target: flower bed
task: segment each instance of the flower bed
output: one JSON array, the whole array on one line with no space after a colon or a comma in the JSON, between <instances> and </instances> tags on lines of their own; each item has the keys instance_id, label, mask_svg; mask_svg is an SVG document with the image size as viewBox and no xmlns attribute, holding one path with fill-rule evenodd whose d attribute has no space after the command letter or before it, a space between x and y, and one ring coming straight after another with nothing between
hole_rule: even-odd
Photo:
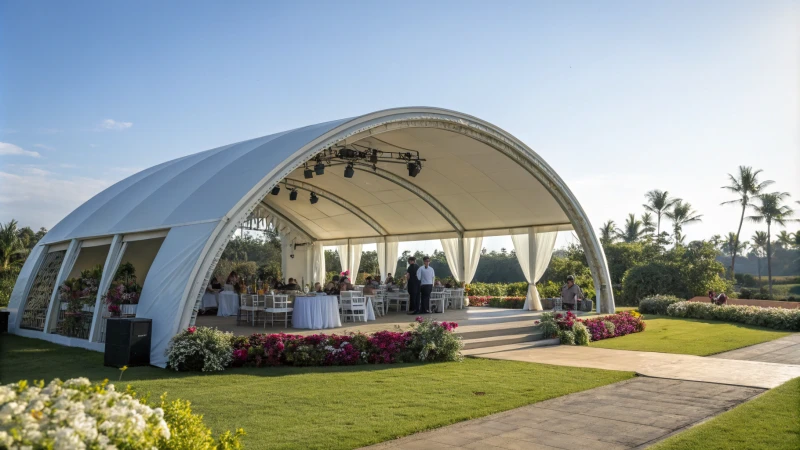
<instances>
[{"instance_id":1,"label":"flower bed","mask_svg":"<svg viewBox=\"0 0 800 450\"><path fill-rule=\"evenodd\" d=\"M505 297L483 296L469 296L469 306L481 306L501 308L519 309L523 307L525 301L525 297Z\"/></svg>"},{"instance_id":2,"label":"flower bed","mask_svg":"<svg viewBox=\"0 0 800 450\"><path fill-rule=\"evenodd\" d=\"M152 407L140 400L131 391L119 392L111 385L104 383L91 384L85 377L64 381L54 380L45 386L43 382L30 384L26 381L0 386L0 448L112 448L193 449L197 448L216 449L241 449L239 438L244 434L241 429L234 434L226 432L216 441L202 421L202 417L192 414L189 403L177 400L168 403L163 395L158 407Z\"/></svg>"},{"instance_id":3,"label":"flower bed","mask_svg":"<svg viewBox=\"0 0 800 450\"><path fill-rule=\"evenodd\" d=\"M620 312L616 314L586 319L580 319L573 312L569 311L565 313L543 313L541 322L537 324L541 328L545 339L558 337L564 345L588 345L589 341L597 341L643 331L645 327L645 323L641 315L635 312Z\"/></svg>"},{"instance_id":4,"label":"flower bed","mask_svg":"<svg viewBox=\"0 0 800 450\"><path fill-rule=\"evenodd\" d=\"M454 322L440 322L417 317L412 330L404 332L380 331L370 335L362 334L333 335L319 334L305 336L289 334L254 334L247 337L234 337L229 333L206 327L192 327L174 337L167 351L170 367L176 370L188 370L217 371L229 366L321 366L371 364L386 364L404 362L440 362L461 360L462 339L453 332L458 325Z\"/></svg>"},{"instance_id":5,"label":"flower bed","mask_svg":"<svg viewBox=\"0 0 800 450\"><path fill-rule=\"evenodd\" d=\"M800 331L800 309L768 308L753 306L729 305L715 305L707 303L682 301L671 305L667 309L667 315L674 317L715 320L739 323L789 331Z\"/></svg>"}]
</instances>

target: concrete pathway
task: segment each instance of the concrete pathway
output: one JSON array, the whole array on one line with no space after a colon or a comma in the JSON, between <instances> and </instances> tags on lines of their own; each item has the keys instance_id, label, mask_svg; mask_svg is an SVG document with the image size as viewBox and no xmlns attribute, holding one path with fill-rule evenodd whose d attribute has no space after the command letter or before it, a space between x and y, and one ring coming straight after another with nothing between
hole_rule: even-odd
<instances>
[{"instance_id":1,"label":"concrete pathway","mask_svg":"<svg viewBox=\"0 0 800 450\"><path fill-rule=\"evenodd\" d=\"M716 358L734 360L744 360L796 365L800 365L800 333L796 333L789 336L775 340L739 349L726 352L711 356L711 358Z\"/></svg>"},{"instance_id":2,"label":"concrete pathway","mask_svg":"<svg viewBox=\"0 0 800 450\"><path fill-rule=\"evenodd\" d=\"M733 407L761 393L762 389L687 381L641 377L541 402L535 404L378 444L369 448L414 449L573 449L577 448L610 450L643 447Z\"/></svg>"},{"instance_id":3,"label":"concrete pathway","mask_svg":"<svg viewBox=\"0 0 800 450\"><path fill-rule=\"evenodd\" d=\"M510 360L567 366L596 368L611 370L634 371L640 374L652 377L725 384L761 388L773 388L800 375L800 365L782 364L745 360L734 360L675 354L607 349L577 346L552 346L479 354L483 358Z\"/></svg>"}]
</instances>

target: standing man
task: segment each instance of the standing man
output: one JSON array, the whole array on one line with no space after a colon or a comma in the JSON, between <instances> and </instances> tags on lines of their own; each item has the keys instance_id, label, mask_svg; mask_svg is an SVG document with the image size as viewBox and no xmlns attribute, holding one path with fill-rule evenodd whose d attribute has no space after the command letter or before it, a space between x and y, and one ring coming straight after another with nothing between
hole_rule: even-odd
<instances>
[{"instance_id":1,"label":"standing man","mask_svg":"<svg viewBox=\"0 0 800 450\"><path fill-rule=\"evenodd\" d=\"M421 299L421 311L426 314L430 313L430 300L435 278L434 269L430 265L430 258L426 255L423 259L424 266L418 269L418 277L420 281Z\"/></svg>"},{"instance_id":2,"label":"standing man","mask_svg":"<svg viewBox=\"0 0 800 450\"><path fill-rule=\"evenodd\" d=\"M416 258L412 256L407 259L409 265L405 277L407 281L407 289L409 296L409 303L408 310L411 311L407 314L412 315L420 314L420 283L417 275L419 267L416 263Z\"/></svg>"},{"instance_id":3,"label":"standing man","mask_svg":"<svg viewBox=\"0 0 800 450\"><path fill-rule=\"evenodd\" d=\"M577 311L580 306L580 300L584 298L582 290L574 281L574 275L569 275L566 280L566 284L563 286L561 291L562 305L571 304L573 305L573 309Z\"/></svg>"}]
</instances>

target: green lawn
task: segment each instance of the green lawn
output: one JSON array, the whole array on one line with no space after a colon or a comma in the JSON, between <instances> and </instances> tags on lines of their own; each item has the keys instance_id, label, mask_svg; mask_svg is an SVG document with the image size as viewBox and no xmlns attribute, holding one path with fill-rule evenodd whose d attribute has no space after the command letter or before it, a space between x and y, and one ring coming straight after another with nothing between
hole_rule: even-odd
<instances>
[{"instance_id":1,"label":"green lawn","mask_svg":"<svg viewBox=\"0 0 800 450\"><path fill-rule=\"evenodd\" d=\"M673 450L696 449L710 450L719 449L746 449L795 450L800 448L800 378L796 378L707 422L670 438L653 447L654 450Z\"/></svg>"},{"instance_id":2,"label":"green lawn","mask_svg":"<svg viewBox=\"0 0 800 450\"><path fill-rule=\"evenodd\" d=\"M151 393L156 397L166 391L171 397L191 400L195 411L204 414L207 422L215 432L242 427L247 433L245 444L247 448L354 448L580 391L631 378L633 373L554 366L517 362L468 358L460 363L312 368L255 368L230 370L220 374L184 374L150 367L128 369L123 379L141 393ZM0 337L0 381L5 383L25 379L46 379L85 376L93 380L118 379L119 370L102 366L102 354L58 346L41 341L5 335Z\"/></svg>"},{"instance_id":3,"label":"green lawn","mask_svg":"<svg viewBox=\"0 0 800 450\"><path fill-rule=\"evenodd\" d=\"M791 333L745 325L706 320L684 319L663 316L645 315L646 327L644 332L591 343L592 347L626 350L631 350L685 354L705 356L757 344L786 336Z\"/></svg>"}]
</instances>

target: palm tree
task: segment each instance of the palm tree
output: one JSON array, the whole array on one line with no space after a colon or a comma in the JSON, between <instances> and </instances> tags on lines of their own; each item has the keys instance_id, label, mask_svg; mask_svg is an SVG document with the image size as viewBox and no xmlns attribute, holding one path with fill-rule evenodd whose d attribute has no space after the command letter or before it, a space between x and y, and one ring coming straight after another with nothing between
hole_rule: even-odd
<instances>
[{"instance_id":1,"label":"palm tree","mask_svg":"<svg viewBox=\"0 0 800 450\"><path fill-rule=\"evenodd\" d=\"M773 193L761 194L757 197L761 204L754 205L753 209L756 214L747 218L756 223L766 222L767 226L767 252L769 294L772 298L771 259L772 254L771 247L771 224L775 223L781 226L785 226L785 222L790 220L789 217L793 214L793 210L787 206L781 204L783 200L790 196L787 192L775 192Z\"/></svg>"},{"instance_id":2,"label":"palm tree","mask_svg":"<svg viewBox=\"0 0 800 450\"><path fill-rule=\"evenodd\" d=\"M656 234L660 236L660 226L661 218L679 199L670 198L668 192L669 191L652 190L646 193L646 196L648 203L643 205L644 208L657 216L657 221Z\"/></svg>"},{"instance_id":3,"label":"palm tree","mask_svg":"<svg viewBox=\"0 0 800 450\"><path fill-rule=\"evenodd\" d=\"M683 227L685 225L701 221L702 216L692 209L691 204L678 199L673 205L672 210L665 212L665 216L673 221L673 228L675 239L675 244L677 245L682 243L685 237L682 233Z\"/></svg>"},{"instance_id":4,"label":"palm tree","mask_svg":"<svg viewBox=\"0 0 800 450\"><path fill-rule=\"evenodd\" d=\"M757 261L759 281L759 287L763 286L762 285L761 274L761 258L763 258L766 253L768 238L767 233L763 231L756 231L752 237L751 252L750 254L756 257Z\"/></svg>"},{"instance_id":5,"label":"palm tree","mask_svg":"<svg viewBox=\"0 0 800 450\"><path fill-rule=\"evenodd\" d=\"M623 229L616 229L615 232L616 236L624 242L629 243L637 242L646 233L642 226L642 222L635 218L635 214L631 213L627 218Z\"/></svg>"},{"instance_id":6,"label":"palm tree","mask_svg":"<svg viewBox=\"0 0 800 450\"><path fill-rule=\"evenodd\" d=\"M600 241L603 246L613 243L616 239L615 230L615 224L613 220L610 220L605 223L599 228L600 234Z\"/></svg>"},{"instance_id":7,"label":"palm tree","mask_svg":"<svg viewBox=\"0 0 800 450\"><path fill-rule=\"evenodd\" d=\"M652 213L646 212L641 215L641 221L644 233L652 234L656 232L656 227L653 221Z\"/></svg>"},{"instance_id":8,"label":"palm tree","mask_svg":"<svg viewBox=\"0 0 800 450\"><path fill-rule=\"evenodd\" d=\"M720 251L724 252L725 250L724 245L725 247L725 242L721 236L722 235L716 234L715 234L707 241L710 243L714 246L714 248Z\"/></svg>"},{"instance_id":9,"label":"palm tree","mask_svg":"<svg viewBox=\"0 0 800 450\"><path fill-rule=\"evenodd\" d=\"M735 232L729 232L722 241L722 245L725 253L729 256L733 256L734 254L741 255L743 254L748 245L747 241L742 242L738 242L738 240Z\"/></svg>"},{"instance_id":10,"label":"palm tree","mask_svg":"<svg viewBox=\"0 0 800 450\"><path fill-rule=\"evenodd\" d=\"M781 230L776 237L777 241L776 242L781 248L786 249L791 249L793 245L793 242L795 238L793 234L788 232L784 230Z\"/></svg>"},{"instance_id":11,"label":"palm tree","mask_svg":"<svg viewBox=\"0 0 800 450\"><path fill-rule=\"evenodd\" d=\"M721 187L735 194L740 198L731 201L723 202L722 205L729 204L736 204L741 205L741 213L739 225L736 234L736 243L734 243L734 247L738 245L739 238L746 211L748 207L752 207L751 200L760 194L764 188L775 182L769 179L759 183L758 176L763 170L754 170L748 166L739 166L739 170L738 177L730 174L728 174L730 185ZM736 255L733 255L731 259L730 274L731 272L731 279L735 279L735 263Z\"/></svg>"},{"instance_id":12,"label":"palm tree","mask_svg":"<svg viewBox=\"0 0 800 450\"><path fill-rule=\"evenodd\" d=\"M13 219L6 224L0 226L0 270L5 271L13 267L20 266L25 260L20 257L27 254L29 250L25 248L24 244L20 238L17 227L18 222Z\"/></svg>"}]
</instances>

